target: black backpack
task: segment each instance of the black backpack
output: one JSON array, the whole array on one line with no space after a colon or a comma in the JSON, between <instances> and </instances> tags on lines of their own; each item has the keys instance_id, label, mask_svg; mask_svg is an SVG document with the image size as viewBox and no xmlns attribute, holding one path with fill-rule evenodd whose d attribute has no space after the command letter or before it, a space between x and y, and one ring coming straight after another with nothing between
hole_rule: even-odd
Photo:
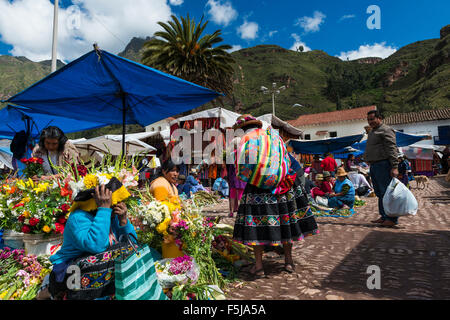
<instances>
[{"instance_id":1,"label":"black backpack","mask_svg":"<svg viewBox=\"0 0 450 320\"><path fill-rule=\"evenodd\" d=\"M11 143L10 147L10 151L13 153L13 157L17 159L21 159L25 154L27 149L28 137L25 131L23 130L21 131L16 133Z\"/></svg>"}]
</instances>

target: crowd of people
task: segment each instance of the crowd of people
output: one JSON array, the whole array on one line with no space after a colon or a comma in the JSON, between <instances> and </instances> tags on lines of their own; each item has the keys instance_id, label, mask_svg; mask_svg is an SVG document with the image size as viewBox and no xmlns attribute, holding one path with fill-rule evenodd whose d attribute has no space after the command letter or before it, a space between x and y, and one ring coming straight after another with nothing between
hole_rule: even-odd
<instances>
[{"instance_id":1,"label":"crowd of people","mask_svg":"<svg viewBox=\"0 0 450 320\"><path fill-rule=\"evenodd\" d=\"M407 186L411 177L411 165L403 154L398 154L394 130L383 123L379 111L370 111L367 116L370 127L366 150L362 158L351 155L339 165L330 152L322 157L317 154L310 166L301 163L291 148L286 146L279 136L262 129L262 122L248 114L237 119L234 129L242 129L247 133L241 138L244 143L243 154L252 150L251 145L244 144L251 140L270 144L279 162L274 168L268 159L251 167L239 164L213 165L203 162L197 166L175 165L171 158L161 159L161 166L150 173L149 190L156 200L179 203L180 197L190 197L198 191L216 191L229 199L229 217L235 217L233 240L254 247L255 263L246 271L255 278L264 276L263 253L266 247L282 246L284 255L284 270L291 273L296 271L292 253L293 244L307 236L318 234L319 230L313 214L309 208L310 203L338 209L354 207L356 197L374 194L378 199L380 217L371 222L389 227L396 225L399 219L385 215L382 199L388 185L393 177L398 177ZM72 261L84 253L99 253L104 251L124 234L135 234L134 228L127 216L127 207L123 202L126 198L126 192L116 205L112 205L112 196L118 187L106 187L104 185L77 195L75 201L84 202L89 199L95 199L96 209L88 211L81 206L70 215L66 225L62 247L51 259L53 269L39 298L60 298L65 289L66 270ZM42 132L40 141L33 151L33 156L40 156L44 161L44 175L33 179L48 180L58 177L51 164L61 165L79 158L79 154L60 129L50 126ZM280 168L287 163L291 164L282 172ZM240 156L238 148L234 147L236 157ZM273 181L279 182L272 188Z\"/></svg>"}]
</instances>

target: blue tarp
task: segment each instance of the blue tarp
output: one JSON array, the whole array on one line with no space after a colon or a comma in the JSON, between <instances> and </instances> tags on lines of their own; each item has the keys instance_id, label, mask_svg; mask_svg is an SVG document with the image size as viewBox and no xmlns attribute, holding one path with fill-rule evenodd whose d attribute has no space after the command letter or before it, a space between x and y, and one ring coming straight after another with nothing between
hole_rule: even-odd
<instances>
[{"instance_id":1,"label":"blue tarp","mask_svg":"<svg viewBox=\"0 0 450 320\"><path fill-rule=\"evenodd\" d=\"M358 134L360 135L355 135L343 137L318 140L310 141L290 140L288 144L292 146L295 153L308 154L322 154L339 150L352 145L361 140L364 134Z\"/></svg>"},{"instance_id":2,"label":"blue tarp","mask_svg":"<svg viewBox=\"0 0 450 320\"><path fill-rule=\"evenodd\" d=\"M399 131L395 131L396 135L396 139L397 147L403 147L408 146L424 139L428 137L427 135L419 135L407 134ZM359 143L357 143L353 144L352 147L359 150L363 152L365 151L366 147L367 140L364 141Z\"/></svg>"},{"instance_id":3,"label":"blue tarp","mask_svg":"<svg viewBox=\"0 0 450 320\"><path fill-rule=\"evenodd\" d=\"M67 118L46 114L42 114L36 111L27 108L9 105L0 111L0 136L11 139L14 137L15 133L22 130L27 131L27 125L31 131L31 137L35 139L39 137L41 130L48 126L57 126L65 133L73 132L97 128L105 126L107 124L95 122L91 122L80 120Z\"/></svg>"},{"instance_id":4,"label":"blue tarp","mask_svg":"<svg viewBox=\"0 0 450 320\"><path fill-rule=\"evenodd\" d=\"M217 92L200 86L102 50L93 50L63 67L21 92L10 98L7 102L24 106L42 113L57 115L69 118L92 121L93 120L108 124L122 124L125 117L125 124L138 124L144 126L200 106L221 95Z\"/></svg>"}]
</instances>

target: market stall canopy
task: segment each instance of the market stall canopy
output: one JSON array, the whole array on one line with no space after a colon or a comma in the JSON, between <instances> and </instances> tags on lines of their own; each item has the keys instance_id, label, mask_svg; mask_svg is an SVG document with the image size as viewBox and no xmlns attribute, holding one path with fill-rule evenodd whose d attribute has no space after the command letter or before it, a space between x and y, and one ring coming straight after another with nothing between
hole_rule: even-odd
<instances>
[{"instance_id":1,"label":"market stall canopy","mask_svg":"<svg viewBox=\"0 0 450 320\"><path fill-rule=\"evenodd\" d=\"M108 153L114 156L119 156L122 151L122 141L109 139L105 136L101 136L94 138L85 140L75 141L71 141L84 157L87 155L91 156L95 151L106 154ZM128 153L132 155L141 153L144 154L156 150L156 149L149 145L141 141L137 140L126 140L126 146Z\"/></svg>"},{"instance_id":2,"label":"market stall canopy","mask_svg":"<svg viewBox=\"0 0 450 320\"><path fill-rule=\"evenodd\" d=\"M57 126L65 133L75 132L85 130L93 129L106 126L104 123L87 121L81 120L46 114L23 107L9 105L0 110L0 135L7 137L12 139L17 132L24 130L25 132L29 131L32 138L38 138L43 129L49 126Z\"/></svg>"},{"instance_id":3,"label":"market stall canopy","mask_svg":"<svg viewBox=\"0 0 450 320\"><path fill-rule=\"evenodd\" d=\"M339 159L345 159L351 154L355 156L356 157L360 156L365 152L356 149L350 146L342 149L336 150L332 152L334 158Z\"/></svg>"},{"instance_id":4,"label":"market stall canopy","mask_svg":"<svg viewBox=\"0 0 450 320\"><path fill-rule=\"evenodd\" d=\"M166 143L170 141L170 131L171 130L167 129L166 130L151 132L142 132L138 133L126 134L125 142L126 141L139 140L141 141L145 139L159 135L163 138ZM122 135L106 135L105 137L112 140L118 141L122 141Z\"/></svg>"},{"instance_id":5,"label":"market stall canopy","mask_svg":"<svg viewBox=\"0 0 450 320\"><path fill-rule=\"evenodd\" d=\"M363 137L363 134L355 135L336 138L332 138L312 141L308 140L295 140L291 139L286 142L286 145L291 145L295 153L299 154L322 154L339 150L352 145L360 141Z\"/></svg>"},{"instance_id":6,"label":"market stall canopy","mask_svg":"<svg viewBox=\"0 0 450 320\"><path fill-rule=\"evenodd\" d=\"M68 64L21 92L8 99L7 102L20 105L44 113L82 120L94 120L109 124L123 124L123 134L125 134L125 124L137 124L144 126L197 107L206 103L221 95L214 91L189 82L135 62L99 49L95 45L93 50Z\"/></svg>"},{"instance_id":7,"label":"market stall canopy","mask_svg":"<svg viewBox=\"0 0 450 320\"><path fill-rule=\"evenodd\" d=\"M201 119L217 119L218 123L217 127L223 129L228 128L226 127L231 127L235 124L236 120L241 114L219 107L213 108L195 113L173 120L169 124L172 132L175 130L171 128L183 127L181 123L189 121L193 122L193 121ZM190 130L193 129L193 125L187 128L183 128Z\"/></svg>"},{"instance_id":8,"label":"market stall canopy","mask_svg":"<svg viewBox=\"0 0 450 320\"><path fill-rule=\"evenodd\" d=\"M403 147L411 145L419 141L424 140L430 139L430 135L422 135L408 134L398 131L395 130L396 136L396 142L398 147ZM359 143L352 145L352 147L361 151L365 151L366 147L367 140L366 140Z\"/></svg>"}]
</instances>

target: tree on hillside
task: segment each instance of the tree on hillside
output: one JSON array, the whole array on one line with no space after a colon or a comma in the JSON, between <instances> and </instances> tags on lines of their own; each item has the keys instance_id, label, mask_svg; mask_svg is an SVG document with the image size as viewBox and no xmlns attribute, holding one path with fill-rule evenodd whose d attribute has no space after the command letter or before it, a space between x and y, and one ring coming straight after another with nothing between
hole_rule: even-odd
<instances>
[{"instance_id":1,"label":"tree on hillside","mask_svg":"<svg viewBox=\"0 0 450 320\"><path fill-rule=\"evenodd\" d=\"M234 71L232 65L235 61L226 50L232 49L230 45L217 45L224 40L220 36L222 31L218 30L211 34L202 35L208 23L203 21L203 16L198 25L193 19L181 17L181 22L176 16L172 15L172 21L158 23L163 29L163 31L159 31L154 34L156 38L152 39L145 43L142 61L144 64L194 83L228 95L232 93L233 85L232 78Z\"/></svg>"}]
</instances>

